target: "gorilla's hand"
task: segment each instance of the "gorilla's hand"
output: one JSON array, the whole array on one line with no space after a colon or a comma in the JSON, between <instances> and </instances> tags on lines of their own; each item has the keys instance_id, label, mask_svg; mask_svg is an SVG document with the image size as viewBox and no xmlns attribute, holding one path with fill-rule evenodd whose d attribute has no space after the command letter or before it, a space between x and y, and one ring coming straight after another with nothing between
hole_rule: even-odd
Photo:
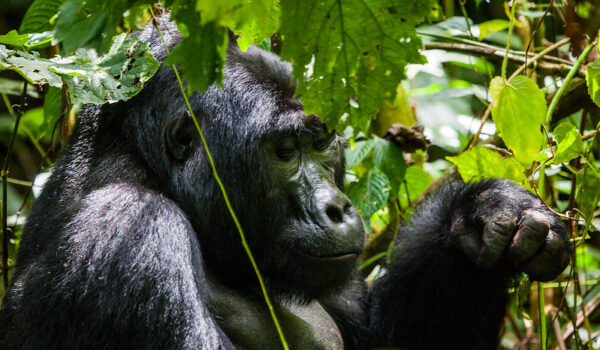
<instances>
[{"instance_id":1,"label":"gorilla's hand","mask_svg":"<svg viewBox=\"0 0 600 350\"><path fill-rule=\"evenodd\" d=\"M451 227L451 233L456 243L469 259L483 267L501 264L515 266L526 273L534 280L546 281L554 279L568 265L571 248L565 228L556 215L546 208L543 203L527 191L509 182L496 180L488 183L470 196L471 204L470 209L456 216Z\"/></svg>"}]
</instances>

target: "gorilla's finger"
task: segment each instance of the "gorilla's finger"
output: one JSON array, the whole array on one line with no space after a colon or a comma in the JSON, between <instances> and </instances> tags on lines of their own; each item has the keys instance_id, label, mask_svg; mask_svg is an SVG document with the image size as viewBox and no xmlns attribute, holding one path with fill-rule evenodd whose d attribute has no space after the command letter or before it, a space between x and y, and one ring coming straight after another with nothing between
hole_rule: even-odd
<instances>
[{"instance_id":1,"label":"gorilla's finger","mask_svg":"<svg viewBox=\"0 0 600 350\"><path fill-rule=\"evenodd\" d=\"M510 241L515 228L515 224L512 218L505 214L501 213L492 217L485 225L482 240L482 245L478 261L479 265L483 267L489 267L500 258Z\"/></svg>"},{"instance_id":2,"label":"gorilla's finger","mask_svg":"<svg viewBox=\"0 0 600 350\"><path fill-rule=\"evenodd\" d=\"M555 232L551 230L546 237L545 244L540 252L530 260L525 263L522 268L524 272L528 274L532 280L543 281L550 281L557 277L565 268L569 262L569 250L565 245L565 241Z\"/></svg>"},{"instance_id":3,"label":"gorilla's finger","mask_svg":"<svg viewBox=\"0 0 600 350\"><path fill-rule=\"evenodd\" d=\"M541 212L533 210L529 210L524 213L519 229L515 235L508 251L510 257L518 262L522 262L532 258L540 249L543 246L550 229L550 224L547 215Z\"/></svg>"}]
</instances>

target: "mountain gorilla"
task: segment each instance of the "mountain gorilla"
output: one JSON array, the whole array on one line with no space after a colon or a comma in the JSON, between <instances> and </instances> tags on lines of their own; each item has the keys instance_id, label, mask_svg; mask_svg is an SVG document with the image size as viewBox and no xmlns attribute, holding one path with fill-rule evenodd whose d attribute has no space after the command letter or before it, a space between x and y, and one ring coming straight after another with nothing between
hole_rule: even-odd
<instances>
[{"instance_id":1,"label":"mountain gorilla","mask_svg":"<svg viewBox=\"0 0 600 350\"><path fill-rule=\"evenodd\" d=\"M344 173L343 140L313 115L305 115L301 103L294 97L289 64L252 46L244 53L230 44L222 89L215 85L191 97L191 104L200 122L220 175L263 276L290 349L367 349L380 346L400 346L407 349L496 349L507 297L507 280L519 270L538 280L552 280L569 262L570 244L563 225L541 202L524 190L504 180L449 184L416 209L411 223L402 228L388 273L368 289L357 273L357 259L364 243L364 229L359 215L342 191ZM3 303L0 332L2 349L273 349L282 348L259 287L178 87L172 68L164 67L136 97L126 102L87 108L80 118L69 143L34 206L25 227L14 276ZM139 36L149 43L154 56L163 61L166 55L156 31L149 27ZM170 47L181 39L171 24L161 23Z\"/></svg>"}]
</instances>

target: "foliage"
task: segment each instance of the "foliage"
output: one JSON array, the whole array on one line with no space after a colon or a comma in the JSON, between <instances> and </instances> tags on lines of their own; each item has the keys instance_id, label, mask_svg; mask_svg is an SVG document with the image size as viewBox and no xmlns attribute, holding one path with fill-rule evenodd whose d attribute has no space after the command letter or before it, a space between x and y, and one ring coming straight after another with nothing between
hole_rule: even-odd
<instances>
[{"instance_id":1,"label":"foliage","mask_svg":"<svg viewBox=\"0 0 600 350\"><path fill-rule=\"evenodd\" d=\"M554 311L547 315L549 348L559 344L560 337L577 348L598 348L600 341L586 343L591 335L598 335L597 287L600 282L600 152L597 133L600 123L600 63L596 54L581 54L595 42L600 24L600 8L594 1L552 2L533 0L504 1L368 0L226 0L163 0L160 5L148 0L35 0L23 14L20 25L0 32L0 93L4 106L0 110L0 138L12 162L10 177L4 173L6 223L12 230L2 232L2 239L8 239L8 269L13 265L21 229L32 198L30 188L37 192L35 173L45 173L66 138L81 105L111 103L132 98L160 67L145 45L129 34L151 21L153 15L169 11L184 39L170 52L166 64L178 64L190 94L221 80L230 30L238 36L237 43L243 51L252 44L274 51L293 64L296 90L307 112L321 116L328 126L349 138L346 152L346 191L363 218L371 237L381 237L407 219L431 186L460 177L466 181L497 177L513 180L537 195L569 222L577 253L569 270L554 283L532 284L524 277L518 279L502 343L505 348L524 346L541 331L536 287L546 291L542 303ZM567 337L554 331L554 320L566 331L578 314L586 321ZM384 268L390 248L366 259ZM421 142L416 122L423 125L431 146ZM13 129L16 133L14 152L7 151ZM510 20L515 22L513 38L509 40ZM404 128L390 128L395 124L403 124Z\"/></svg>"}]
</instances>

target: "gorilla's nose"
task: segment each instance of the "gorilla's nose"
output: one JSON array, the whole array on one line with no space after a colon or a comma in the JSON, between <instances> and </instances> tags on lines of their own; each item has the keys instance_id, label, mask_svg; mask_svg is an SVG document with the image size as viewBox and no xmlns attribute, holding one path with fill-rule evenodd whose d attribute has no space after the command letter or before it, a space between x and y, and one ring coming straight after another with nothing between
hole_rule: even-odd
<instances>
[{"instance_id":1,"label":"gorilla's nose","mask_svg":"<svg viewBox=\"0 0 600 350\"><path fill-rule=\"evenodd\" d=\"M353 237L361 237L364 233L363 224L357 210L352 205L348 197L335 186L324 186L315 191L313 198L314 218L319 226L327 230L333 231L337 234L346 235Z\"/></svg>"}]
</instances>

